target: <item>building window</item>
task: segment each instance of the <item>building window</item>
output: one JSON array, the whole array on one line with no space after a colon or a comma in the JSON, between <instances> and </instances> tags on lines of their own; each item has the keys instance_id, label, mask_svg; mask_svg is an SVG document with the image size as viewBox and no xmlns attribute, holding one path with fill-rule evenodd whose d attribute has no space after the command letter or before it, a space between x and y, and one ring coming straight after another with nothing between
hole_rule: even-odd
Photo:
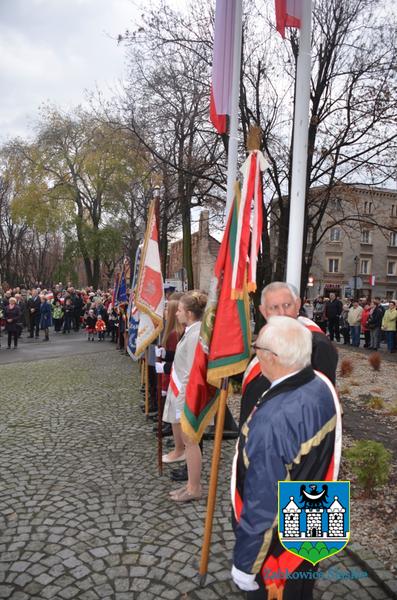
<instances>
[{"instance_id":1,"label":"building window","mask_svg":"<svg viewBox=\"0 0 397 600\"><path fill-rule=\"evenodd\" d=\"M396 205L392 204L391 207L391 215L389 216L393 217L397 216L396 213Z\"/></svg>"},{"instance_id":2,"label":"building window","mask_svg":"<svg viewBox=\"0 0 397 600\"><path fill-rule=\"evenodd\" d=\"M329 205L332 210L341 212L340 211L342 210L342 202L340 198L331 198L330 201Z\"/></svg>"},{"instance_id":3,"label":"building window","mask_svg":"<svg viewBox=\"0 0 397 600\"><path fill-rule=\"evenodd\" d=\"M333 242L339 242L341 238L341 229L338 227L332 227L330 230L330 241Z\"/></svg>"},{"instance_id":4,"label":"building window","mask_svg":"<svg viewBox=\"0 0 397 600\"><path fill-rule=\"evenodd\" d=\"M391 232L390 235L390 246L395 247L397 246L397 232Z\"/></svg>"},{"instance_id":5,"label":"building window","mask_svg":"<svg viewBox=\"0 0 397 600\"><path fill-rule=\"evenodd\" d=\"M361 233L361 243L364 244L371 244L371 234L369 230L362 230Z\"/></svg>"},{"instance_id":6,"label":"building window","mask_svg":"<svg viewBox=\"0 0 397 600\"><path fill-rule=\"evenodd\" d=\"M364 214L372 214L373 203L369 201L365 201L364 204Z\"/></svg>"},{"instance_id":7,"label":"building window","mask_svg":"<svg viewBox=\"0 0 397 600\"><path fill-rule=\"evenodd\" d=\"M386 299L389 300L393 300L394 298L394 292L390 290L386 291Z\"/></svg>"},{"instance_id":8,"label":"building window","mask_svg":"<svg viewBox=\"0 0 397 600\"><path fill-rule=\"evenodd\" d=\"M339 273L339 258L329 258L328 261L328 272L331 273Z\"/></svg>"},{"instance_id":9,"label":"building window","mask_svg":"<svg viewBox=\"0 0 397 600\"><path fill-rule=\"evenodd\" d=\"M370 274L370 269L371 265L370 263L370 259L361 259L360 262L360 274L366 275Z\"/></svg>"},{"instance_id":10,"label":"building window","mask_svg":"<svg viewBox=\"0 0 397 600\"><path fill-rule=\"evenodd\" d=\"M397 264L396 261L388 261L387 264L387 275L392 276L396 275L396 268Z\"/></svg>"}]
</instances>

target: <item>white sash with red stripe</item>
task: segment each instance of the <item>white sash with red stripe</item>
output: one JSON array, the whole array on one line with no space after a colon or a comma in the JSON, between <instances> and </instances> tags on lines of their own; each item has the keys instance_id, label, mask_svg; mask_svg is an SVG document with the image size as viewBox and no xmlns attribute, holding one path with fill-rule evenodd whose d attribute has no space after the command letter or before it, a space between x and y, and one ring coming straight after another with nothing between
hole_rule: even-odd
<instances>
[{"instance_id":1,"label":"white sash with red stripe","mask_svg":"<svg viewBox=\"0 0 397 600\"><path fill-rule=\"evenodd\" d=\"M181 389L182 385L175 371L174 367L172 367L170 375L170 381L169 385L175 397L178 397L179 394Z\"/></svg>"},{"instance_id":2,"label":"white sash with red stripe","mask_svg":"<svg viewBox=\"0 0 397 600\"><path fill-rule=\"evenodd\" d=\"M297 320L302 324L306 326L310 331L314 332L316 331L324 333L323 331L315 322L308 318L303 316L299 316Z\"/></svg>"}]
</instances>

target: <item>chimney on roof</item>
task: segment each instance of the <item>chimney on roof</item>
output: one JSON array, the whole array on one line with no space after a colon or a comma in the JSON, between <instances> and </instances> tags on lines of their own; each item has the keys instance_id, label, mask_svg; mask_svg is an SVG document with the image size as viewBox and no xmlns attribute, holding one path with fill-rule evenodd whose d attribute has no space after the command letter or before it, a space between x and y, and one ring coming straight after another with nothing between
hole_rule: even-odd
<instances>
[{"instance_id":1,"label":"chimney on roof","mask_svg":"<svg viewBox=\"0 0 397 600\"><path fill-rule=\"evenodd\" d=\"M202 210L200 214L199 225L199 238L202 239L208 239L209 237L209 211L207 210Z\"/></svg>"}]
</instances>

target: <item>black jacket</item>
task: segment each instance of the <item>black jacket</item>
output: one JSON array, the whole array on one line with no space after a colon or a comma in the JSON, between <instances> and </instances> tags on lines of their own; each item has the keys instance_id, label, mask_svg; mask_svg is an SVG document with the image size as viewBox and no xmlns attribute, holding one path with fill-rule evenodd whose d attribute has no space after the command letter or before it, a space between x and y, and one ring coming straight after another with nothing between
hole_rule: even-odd
<instances>
[{"instance_id":1,"label":"black jacket","mask_svg":"<svg viewBox=\"0 0 397 600\"><path fill-rule=\"evenodd\" d=\"M18 331L18 325L20 321L21 317L21 312L19 306L17 305L12 309L10 308L10 304L4 309L4 317L6 321L5 328L7 332L14 332L14 333ZM11 320L11 322L7 321Z\"/></svg>"},{"instance_id":2,"label":"black jacket","mask_svg":"<svg viewBox=\"0 0 397 600\"><path fill-rule=\"evenodd\" d=\"M384 316L383 308L379 305L377 305L371 312L367 322L368 327L371 329L380 328L382 324L383 314Z\"/></svg>"},{"instance_id":3,"label":"black jacket","mask_svg":"<svg viewBox=\"0 0 397 600\"><path fill-rule=\"evenodd\" d=\"M336 300L329 301L326 303L325 308L325 315L327 319L333 319L339 317L342 312L343 307L342 302L338 299L334 299Z\"/></svg>"},{"instance_id":4,"label":"black jacket","mask_svg":"<svg viewBox=\"0 0 397 600\"><path fill-rule=\"evenodd\" d=\"M314 331L312 334L312 348L311 365L314 370L318 370L329 378L331 382L335 385L336 377L336 372L338 357L335 347L326 335L321 332ZM240 411L240 429L252 411L258 398L270 387L270 383L263 375L259 375L249 382L242 397Z\"/></svg>"},{"instance_id":5,"label":"black jacket","mask_svg":"<svg viewBox=\"0 0 397 600\"><path fill-rule=\"evenodd\" d=\"M27 305L29 316L32 317L36 318L40 315L40 311L41 301L39 296L37 295L36 297L32 297L28 300Z\"/></svg>"}]
</instances>

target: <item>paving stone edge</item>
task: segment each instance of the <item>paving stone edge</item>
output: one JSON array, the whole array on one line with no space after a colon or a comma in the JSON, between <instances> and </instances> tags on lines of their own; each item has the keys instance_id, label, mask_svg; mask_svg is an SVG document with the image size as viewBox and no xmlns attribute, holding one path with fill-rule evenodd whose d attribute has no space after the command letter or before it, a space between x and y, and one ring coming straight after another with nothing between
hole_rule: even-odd
<instances>
[{"instance_id":1,"label":"paving stone edge","mask_svg":"<svg viewBox=\"0 0 397 600\"><path fill-rule=\"evenodd\" d=\"M386 592L390 595L390 599L397 600L397 592L390 587L387 580L386 581L380 577L375 569L369 565L367 561L359 553L365 552L365 548L356 542L354 544L354 549L348 546L345 547L345 552L361 567L365 570L372 579L376 581L379 586ZM390 581L395 581L392 573L390 571Z\"/></svg>"}]
</instances>

